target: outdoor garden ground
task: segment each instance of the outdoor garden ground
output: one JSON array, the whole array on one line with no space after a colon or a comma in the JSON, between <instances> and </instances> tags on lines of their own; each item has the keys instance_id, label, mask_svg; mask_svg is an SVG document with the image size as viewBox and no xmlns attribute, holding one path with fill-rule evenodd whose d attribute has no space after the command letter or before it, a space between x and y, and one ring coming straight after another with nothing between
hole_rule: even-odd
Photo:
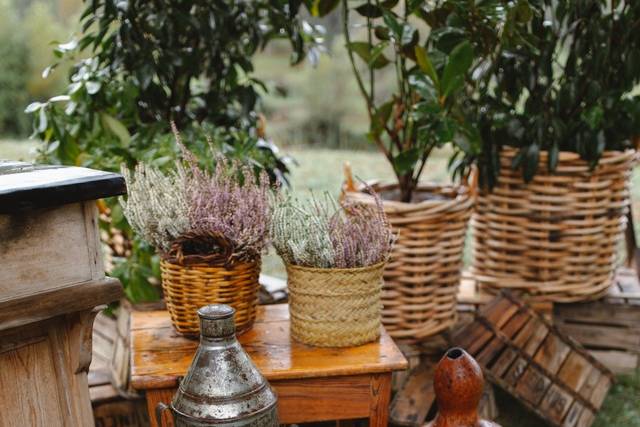
<instances>
[{"instance_id":1,"label":"outdoor garden ground","mask_svg":"<svg viewBox=\"0 0 640 427\"><path fill-rule=\"evenodd\" d=\"M320 149L304 147L292 147L282 150L292 155L299 165L292 165L291 179L293 192L300 197L308 197L307 188L318 194L327 191L337 196L343 177L342 164L348 160L352 165L354 175L365 180L375 178L388 179L392 177L392 171L379 153L375 152ZM611 390L594 426L599 427L640 427L640 371L631 376L621 377ZM498 420L505 427L543 427L545 424L526 412L517 402L498 390L498 400L501 414ZM32 160L34 143L29 141L0 140L0 158ZM430 179L447 180L446 163L446 155L435 156L425 175ZM263 269L266 273L282 277L284 273L282 265L273 253L265 258ZM637 169L633 178L633 193L635 218L640 212L640 173ZM636 218L636 226L640 223Z\"/></svg>"}]
</instances>

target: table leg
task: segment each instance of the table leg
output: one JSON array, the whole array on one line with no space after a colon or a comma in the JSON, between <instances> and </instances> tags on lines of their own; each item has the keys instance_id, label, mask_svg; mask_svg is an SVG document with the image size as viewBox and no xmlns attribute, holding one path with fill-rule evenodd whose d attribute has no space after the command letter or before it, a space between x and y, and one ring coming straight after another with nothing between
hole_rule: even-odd
<instances>
[{"instance_id":1,"label":"table leg","mask_svg":"<svg viewBox=\"0 0 640 427\"><path fill-rule=\"evenodd\" d=\"M146 391L146 398L148 414L149 415L150 427L173 427L173 421L167 410L162 416L161 424L156 423L156 413L155 413L157 404L161 402L169 405L176 391L175 389L150 389Z\"/></svg>"},{"instance_id":2,"label":"table leg","mask_svg":"<svg viewBox=\"0 0 640 427\"><path fill-rule=\"evenodd\" d=\"M389 408L391 392L391 373L371 374L370 391L370 404L369 427L388 427Z\"/></svg>"}]
</instances>

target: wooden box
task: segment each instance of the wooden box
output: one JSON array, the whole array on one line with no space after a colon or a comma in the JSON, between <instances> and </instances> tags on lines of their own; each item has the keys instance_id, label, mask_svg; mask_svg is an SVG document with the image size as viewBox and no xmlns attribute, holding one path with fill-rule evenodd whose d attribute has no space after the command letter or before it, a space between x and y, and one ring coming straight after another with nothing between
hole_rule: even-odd
<instances>
[{"instance_id":1,"label":"wooden box","mask_svg":"<svg viewBox=\"0 0 640 427\"><path fill-rule=\"evenodd\" d=\"M95 199L124 193L125 188L122 176L87 169L44 166L35 167L25 163L5 162L0 165L0 311L0 425L9 427L38 425L57 426L93 426L87 379L87 372L91 359L91 335L93 319L102 304L116 300L122 295L119 281L104 276L97 227Z\"/></svg>"},{"instance_id":2,"label":"wooden box","mask_svg":"<svg viewBox=\"0 0 640 427\"><path fill-rule=\"evenodd\" d=\"M637 274L634 270L623 268L617 272L615 283L605 298L597 301L584 303L558 304L554 305L554 322L560 330L569 335L581 344L596 358L616 374L633 374L640 365L640 285Z\"/></svg>"},{"instance_id":3,"label":"wooden box","mask_svg":"<svg viewBox=\"0 0 640 427\"><path fill-rule=\"evenodd\" d=\"M489 379L509 393L552 425L559 427L590 427L613 381L613 374L572 339L562 333L548 321L524 303L505 293L481 308L477 313L474 321L456 331L452 339L454 343L466 349L479 362Z\"/></svg>"}]
</instances>

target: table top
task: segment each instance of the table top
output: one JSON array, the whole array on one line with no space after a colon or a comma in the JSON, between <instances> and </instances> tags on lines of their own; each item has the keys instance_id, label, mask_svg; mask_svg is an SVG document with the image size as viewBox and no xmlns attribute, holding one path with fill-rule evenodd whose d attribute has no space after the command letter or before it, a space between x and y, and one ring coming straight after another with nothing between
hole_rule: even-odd
<instances>
[{"instance_id":1,"label":"table top","mask_svg":"<svg viewBox=\"0 0 640 427\"><path fill-rule=\"evenodd\" d=\"M252 329L239 336L238 339L257 367L269 381L276 380L311 378L380 373L406 369L408 362L383 328L379 341L355 347L341 348L323 348L307 346L291 339L289 332L289 316L287 304L259 306L256 321ZM147 312L133 311L131 319L131 384L136 390L177 387L179 378L186 374L198 344L197 340L186 338L176 332L171 324L168 311L153 311Z\"/></svg>"},{"instance_id":2,"label":"table top","mask_svg":"<svg viewBox=\"0 0 640 427\"><path fill-rule=\"evenodd\" d=\"M40 208L97 199L125 194L126 190L125 182L122 176L118 174L78 167L72 167L48 165L33 165L21 162L0 161L0 214L19 212L28 209Z\"/></svg>"}]
</instances>

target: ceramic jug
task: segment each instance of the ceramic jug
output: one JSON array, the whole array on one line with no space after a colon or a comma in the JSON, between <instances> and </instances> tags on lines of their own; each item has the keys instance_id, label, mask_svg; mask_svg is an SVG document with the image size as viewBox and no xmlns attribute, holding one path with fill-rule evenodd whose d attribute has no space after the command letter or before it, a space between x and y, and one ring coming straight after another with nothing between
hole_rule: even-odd
<instances>
[{"instance_id":1,"label":"ceramic jug","mask_svg":"<svg viewBox=\"0 0 640 427\"><path fill-rule=\"evenodd\" d=\"M235 335L234 309L226 305L209 305L198 309L198 314L200 321L200 343L190 367L170 405L160 403L156 409L156 422L162 426L162 416L165 411L171 411L175 427L203 427L207 426L232 427L278 427L276 395L242 348Z\"/></svg>"},{"instance_id":2,"label":"ceramic jug","mask_svg":"<svg viewBox=\"0 0 640 427\"><path fill-rule=\"evenodd\" d=\"M480 365L466 352L460 348L453 348L447 351L436 367L434 375L434 387L438 408L438 413L435 419L428 427L500 427L499 425L489 421L479 419L478 412L478 406L483 393L484 379Z\"/></svg>"}]
</instances>

